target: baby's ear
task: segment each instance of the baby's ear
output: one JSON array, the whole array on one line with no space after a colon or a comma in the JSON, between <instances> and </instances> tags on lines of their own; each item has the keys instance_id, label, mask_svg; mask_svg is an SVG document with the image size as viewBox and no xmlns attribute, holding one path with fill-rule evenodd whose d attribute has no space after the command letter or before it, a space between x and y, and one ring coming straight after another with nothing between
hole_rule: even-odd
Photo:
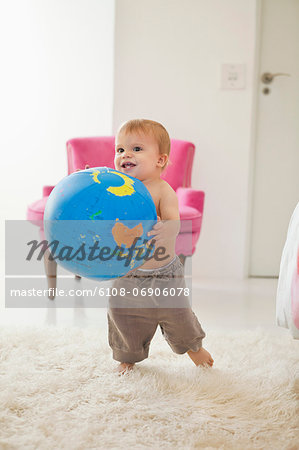
<instances>
[{"instance_id":1,"label":"baby's ear","mask_svg":"<svg viewBox=\"0 0 299 450\"><path fill-rule=\"evenodd\" d=\"M158 162L158 166L160 167L164 167L168 160L168 155L166 154L160 154L159 157Z\"/></svg>"}]
</instances>

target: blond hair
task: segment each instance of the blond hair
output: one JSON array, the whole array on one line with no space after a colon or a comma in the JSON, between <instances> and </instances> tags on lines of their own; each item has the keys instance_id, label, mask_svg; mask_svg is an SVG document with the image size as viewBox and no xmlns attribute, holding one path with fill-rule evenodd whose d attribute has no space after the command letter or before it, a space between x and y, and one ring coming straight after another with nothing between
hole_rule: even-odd
<instances>
[{"instance_id":1,"label":"blond hair","mask_svg":"<svg viewBox=\"0 0 299 450\"><path fill-rule=\"evenodd\" d=\"M145 119L132 119L122 124L119 129L117 133L118 134L121 132L125 133L137 132L141 132L145 134L151 133L156 140L158 144L160 154L165 154L169 157L171 145L169 135L167 131L163 125L157 122L151 120ZM168 164L168 160L161 169L164 170Z\"/></svg>"}]
</instances>

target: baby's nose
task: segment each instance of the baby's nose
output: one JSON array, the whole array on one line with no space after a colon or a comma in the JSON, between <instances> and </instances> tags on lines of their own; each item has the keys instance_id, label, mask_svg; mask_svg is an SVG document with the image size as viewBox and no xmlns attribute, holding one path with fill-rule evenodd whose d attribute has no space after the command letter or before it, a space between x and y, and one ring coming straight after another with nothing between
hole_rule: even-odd
<instances>
[{"instance_id":1,"label":"baby's nose","mask_svg":"<svg viewBox=\"0 0 299 450\"><path fill-rule=\"evenodd\" d=\"M131 157L132 155L132 154L131 150L125 150L122 154L123 157Z\"/></svg>"}]
</instances>

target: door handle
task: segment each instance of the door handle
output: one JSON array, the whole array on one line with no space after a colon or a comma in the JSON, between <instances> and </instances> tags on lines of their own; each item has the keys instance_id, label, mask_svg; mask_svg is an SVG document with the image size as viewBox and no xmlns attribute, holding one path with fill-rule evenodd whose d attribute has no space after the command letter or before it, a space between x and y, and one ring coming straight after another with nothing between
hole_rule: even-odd
<instances>
[{"instance_id":1,"label":"door handle","mask_svg":"<svg viewBox=\"0 0 299 450\"><path fill-rule=\"evenodd\" d=\"M285 73L278 73L274 74L267 72L266 72L261 75L261 81L265 84L270 84L273 80L275 77L282 76L286 76L290 77L292 75Z\"/></svg>"}]
</instances>

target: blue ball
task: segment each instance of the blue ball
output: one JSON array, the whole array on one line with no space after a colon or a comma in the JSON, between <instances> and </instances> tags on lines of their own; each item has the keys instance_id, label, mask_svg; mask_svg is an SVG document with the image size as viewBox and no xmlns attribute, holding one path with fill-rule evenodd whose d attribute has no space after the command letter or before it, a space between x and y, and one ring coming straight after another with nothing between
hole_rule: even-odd
<instances>
[{"instance_id":1,"label":"blue ball","mask_svg":"<svg viewBox=\"0 0 299 450\"><path fill-rule=\"evenodd\" d=\"M46 205L44 217L44 230L52 255L57 263L69 271L84 277L100 280L110 279L123 276L129 271L138 267L144 263L144 258L152 256L153 252L153 246L149 247L147 233L157 221L156 209L150 193L140 180L104 166L73 173L60 181L52 191Z\"/></svg>"}]
</instances>

